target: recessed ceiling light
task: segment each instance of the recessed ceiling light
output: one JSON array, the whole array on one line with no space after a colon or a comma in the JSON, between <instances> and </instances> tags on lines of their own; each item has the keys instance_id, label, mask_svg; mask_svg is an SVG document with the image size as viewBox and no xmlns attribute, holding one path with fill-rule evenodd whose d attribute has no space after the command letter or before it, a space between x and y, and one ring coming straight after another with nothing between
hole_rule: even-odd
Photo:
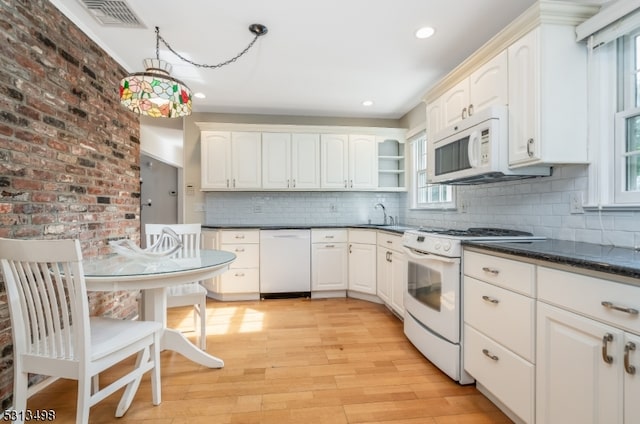
<instances>
[{"instance_id":1,"label":"recessed ceiling light","mask_svg":"<svg viewBox=\"0 0 640 424\"><path fill-rule=\"evenodd\" d=\"M366 100L362 102L362 105L367 107L370 106L371 106L375 103L371 100Z\"/></svg>"},{"instance_id":2,"label":"recessed ceiling light","mask_svg":"<svg viewBox=\"0 0 640 424\"><path fill-rule=\"evenodd\" d=\"M194 97L201 99L207 98L206 97L206 95L204 93L200 92L196 92L195 94L194 92Z\"/></svg>"},{"instance_id":3,"label":"recessed ceiling light","mask_svg":"<svg viewBox=\"0 0 640 424\"><path fill-rule=\"evenodd\" d=\"M423 27L418 29L415 33L416 38L423 39L425 39L430 37L434 35L435 31L435 29L427 26L428 27Z\"/></svg>"}]
</instances>

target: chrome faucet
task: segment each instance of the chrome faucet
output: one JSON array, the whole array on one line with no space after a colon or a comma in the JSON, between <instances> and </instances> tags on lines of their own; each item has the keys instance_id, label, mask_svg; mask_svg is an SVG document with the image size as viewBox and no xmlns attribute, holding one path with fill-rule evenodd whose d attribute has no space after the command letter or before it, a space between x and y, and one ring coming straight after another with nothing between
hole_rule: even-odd
<instances>
[{"instance_id":1,"label":"chrome faucet","mask_svg":"<svg viewBox=\"0 0 640 424\"><path fill-rule=\"evenodd\" d=\"M385 206L381 203L377 203L374 207L376 209L378 209L379 206L382 210L384 215L383 221L383 225L387 225L387 217L386 210Z\"/></svg>"}]
</instances>

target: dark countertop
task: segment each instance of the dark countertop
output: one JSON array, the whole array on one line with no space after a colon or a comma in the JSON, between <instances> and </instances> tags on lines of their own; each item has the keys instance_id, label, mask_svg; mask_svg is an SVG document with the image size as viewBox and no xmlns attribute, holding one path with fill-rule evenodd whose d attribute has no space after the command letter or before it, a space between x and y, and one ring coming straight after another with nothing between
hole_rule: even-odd
<instances>
[{"instance_id":1,"label":"dark countertop","mask_svg":"<svg viewBox=\"0 0 640 424\"><path fill-rule=\"evenodd\" d=\"M534 260L540 260L554 264L577 268L583 270L600 272L638 280L635 284L640 285L640 250L579 242L550 239L536 241L524 242L503 242L469 241L463 242L463 246L471 246L505 254L513 255Z\"/></svg>"},{"instance_id":2,"label":"dark countertop","mask_svg":"<svg viewBox=\"0 0 640 424\"><path fill-rule=\"evenodd\" d=\"M241 224L239 225L202 225L202 229L255 229L268 230L291 229L335 229L346 228L382 230L399 234L403 234L406 230L410 229L419 228L403 225L389 225L363 224L330 224L308 225L300 225L256 224L252 225L246 224Z\"/></svg>"}]
</instances>

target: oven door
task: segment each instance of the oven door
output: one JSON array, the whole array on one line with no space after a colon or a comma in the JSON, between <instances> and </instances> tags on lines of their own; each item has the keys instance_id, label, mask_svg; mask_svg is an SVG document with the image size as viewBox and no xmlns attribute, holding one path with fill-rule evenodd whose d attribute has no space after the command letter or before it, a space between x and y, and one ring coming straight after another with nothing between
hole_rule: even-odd
<instances>
[{"instance_id":1,"label":"oven door","mask_svg":"<svg viewBox=\"0 0 640 424\"><path fill-rule=\"evenodd\" d=\"M404 301L406 311L431 331L453 343L460 343L460 258L449 258L418 251L405 247L404 250L408 259L408 286Z\"/></svg>"}]
</instances>

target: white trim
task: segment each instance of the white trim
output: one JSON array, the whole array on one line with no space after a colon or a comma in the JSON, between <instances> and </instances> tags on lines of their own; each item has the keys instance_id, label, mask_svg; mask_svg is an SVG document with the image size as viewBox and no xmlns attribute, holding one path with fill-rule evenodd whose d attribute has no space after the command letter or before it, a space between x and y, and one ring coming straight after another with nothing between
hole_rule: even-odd
<instances>
[{"instance_id":1,"label":"white trim","mask_svg":"<svg viewBox=\"0 0 640 424\"><path fill-rule=\"evenodd\" d=\"M612 34L615 28L606 28L618 20L624 17L640 7L638 0L620 0L608 6L602 8L598 13L581 24L577 26L576 31L577 37L577 41L581 41L592 35L605 29L608 34ZM597 40L596 46L606 39L604 32L601 40ZM610 41L625 33L623 32L616 36L612 36Z\"/></svg>"},{"instance_id":2,"label":"white trim","mask_svg":"<svg viewBox=\"0 0 640 424\"><path fill-rule=\"evenodd\" d=\"M242 131L265 132L307 133L319 133L323 134L332 133L337 133L358 134L384 136L394 136L403 141L407 130L407 128L376 127L346 126L314 125L296 125L274 124L256 124L234 123L202 122L194 122L201 131Z\"/></svg>"}]
</instances>

